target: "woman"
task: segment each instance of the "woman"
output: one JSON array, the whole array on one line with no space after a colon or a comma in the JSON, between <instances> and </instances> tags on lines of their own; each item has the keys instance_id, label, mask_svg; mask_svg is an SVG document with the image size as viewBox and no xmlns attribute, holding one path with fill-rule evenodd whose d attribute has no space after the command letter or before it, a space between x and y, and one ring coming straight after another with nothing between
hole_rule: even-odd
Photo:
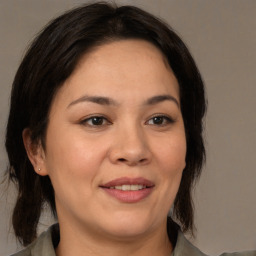
<instances>
[{"instance_id":1,"label":"woman","mask_svg":"<svg viewBox=\"0 0 256 256\"><path fill-rule=\"evenodd\" d=\"M193 231L193 211L191 193L192 186L200 174L205 154L202 136L202 123L205 111L205 102L203 82L195 64L184 43L168 26L151 15L135 7L117 7L104 3L99 3L81 7L66 13L49 24L34 41L24 58L17 72L13 85L10 114L7 127L6 146L10 163L9 174L12 180L18 184L19 192L17 202L13 214L13 225L17 238L28 247L16 255L120 255L204 255L184 238L182 232ZM36 239L36 230L42 207L46 201L59 222ZM171 216L166 216L172 206ZM242 255L256 255L252 252Z\"/></svg>"}]
</instances>

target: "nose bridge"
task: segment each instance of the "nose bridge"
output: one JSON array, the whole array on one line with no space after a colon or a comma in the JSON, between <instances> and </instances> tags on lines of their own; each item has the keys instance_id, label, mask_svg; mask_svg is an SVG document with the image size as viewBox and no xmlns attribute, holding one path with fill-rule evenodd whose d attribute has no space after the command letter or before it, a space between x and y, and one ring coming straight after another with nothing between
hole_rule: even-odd
<instances>
[{"instance_id":1,"label":"nose bridge","mask_svg":"<svg viewBox=\"0 0 256 256\"><path fill-rule=\"evenodd\" d=\"M144 164L150 161L150 155L151 157L147 136L143 127L139 124L131 121L119 126L116 132L111 153L111 160L116 163L120 163L121 162L130 165Z\"/></svg>"}]
</instances>

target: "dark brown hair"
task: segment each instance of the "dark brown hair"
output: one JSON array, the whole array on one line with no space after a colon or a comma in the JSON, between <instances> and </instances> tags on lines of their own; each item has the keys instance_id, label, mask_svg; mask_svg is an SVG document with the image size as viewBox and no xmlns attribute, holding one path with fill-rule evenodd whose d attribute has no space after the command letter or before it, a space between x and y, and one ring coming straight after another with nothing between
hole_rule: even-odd
<instances>
[{"instance_id":1,"label":"dark brown hair","mask_svg":"<svg viewBox=\"0 0 256 256\"><path fill-rule=\"evenodd\" d=\"M8 175L18 186L18 197L13 213L12 221L15 233L18 239L25 245L29 244L36 236L36 231L43 204L47 202L56 217L56 210L54 196L54 190L48 176L43 177L36 174L27 156L22 139L22 132L25 128L29 128L31 132L31 138L34 143L42 142L43 147L46 132L50 107L54 96L65 80L71 75L81 57L94 47L110 41L123 40L131 38L142 39L150 42L160 49L167 59L179 83L181 108L185 126L187 147L186 164L179 189L174 204L172 217L178 221L183 231L193 230L193 203L191 195L193 184L200 175L205 156L205 152L202 134L203 128L203 119L206 107L203 82L195 63L186 46L173 30L166 24L150 14L138 8L130 6L118 7L108 3L101 2L84 6L71 10L52 21L34 40L22 61L14 79L12 90L10 111L6 135L6 148L9 159Z\"/></svg>"}]
</instances>

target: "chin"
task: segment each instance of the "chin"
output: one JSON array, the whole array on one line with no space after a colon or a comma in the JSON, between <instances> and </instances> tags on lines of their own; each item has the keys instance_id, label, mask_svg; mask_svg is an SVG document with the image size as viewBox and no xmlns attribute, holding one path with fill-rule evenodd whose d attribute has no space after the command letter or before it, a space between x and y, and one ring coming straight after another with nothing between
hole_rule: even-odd
<instances>
[{"instance_id":1,"label":"chin","mask_svg":"<svg viewBox=\"0 0 256 256\"><path fill-rule=\"evenodd\" d=\"M144 216L144 217L140 216L128 215L128 216L124 214L123 215L118 218L118 217L111 221L106 219L107 224L106 222L105 224L106 231L114 237L116 237L121 240L126 239L133 239L142 235L144 236L147 233L151 231L154 226L154 222L151 217L150 219Z\"/></svg>"}]
</instances>

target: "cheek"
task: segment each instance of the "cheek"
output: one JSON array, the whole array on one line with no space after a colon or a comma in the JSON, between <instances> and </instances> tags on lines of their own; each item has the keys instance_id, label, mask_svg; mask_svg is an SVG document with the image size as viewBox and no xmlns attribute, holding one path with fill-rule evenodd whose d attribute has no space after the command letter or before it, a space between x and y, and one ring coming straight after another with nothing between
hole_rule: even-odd
<instances>
[{"instance_id":1,"label":"cheek","mask_svg":"<svg viewBox=\"0 0 256 256\"><path fill-rule=\"evenodd\" d=\"M158 143L158 147L155 147L155 151L157 155L156 159L157 159L156 165L158 185L157 203L161 209L161 213L162 219L166 218L166 214L168 213L175 200L180 184L181 179L183 171L185 167L186 145L185 137L181 132L180 136L167 136L171 139L161 141L161 143ZM159 211L157 214L159 215Z\"/></svg>"},{"instance_id":2,"label":"cheek","mask_svg":"<svg viewBox=\"0 0 256 256\"><path fill-rule=\"evenodd\" d=\"M47 142L46 167L53 184L56 183L71 181L77 184L78 183L85 180L88 182L92 182L94 176L95 176L104 157L104 150L103 146L96 141L93 142L87 139L83 138L79 132L76 133L72 132L72 133L67 130L61 130L57 133L52 133L49 129L48 134Z\"/></svg>"},{"instance_id":3,"label":"cheek","mask_svg":"<svg viewBox=\"0 0 256 256\"><path fill-rule=\"evenodd\" d=\"M169 140L164 141L156 150L158 151L158 155L159 165L162 165L162 167L164 171L167 176L171 176L176 174L182 172L185 167L186 163L185 164L186 150L186 143L185 136L180 136Z\"/></svg>"},{"instance_id":4,"label":"cheek","mask_svg":"<svg viewBox=\"0 0 256 256\"><path fill-rule=\"evenodd\" d=\"M185 161L186 153L186 141L185 136L182 132L179 136L173 136L168 142L167 140L163 142L158 151L158 158L157 158L159 162L157 163L161 169L161 183L163 187L162 193L164 193L163 198L168 198L170 201L170 205L172 204L179 188L182 175L184 169L186 165Z\"/></svg>"}]
</instances>

